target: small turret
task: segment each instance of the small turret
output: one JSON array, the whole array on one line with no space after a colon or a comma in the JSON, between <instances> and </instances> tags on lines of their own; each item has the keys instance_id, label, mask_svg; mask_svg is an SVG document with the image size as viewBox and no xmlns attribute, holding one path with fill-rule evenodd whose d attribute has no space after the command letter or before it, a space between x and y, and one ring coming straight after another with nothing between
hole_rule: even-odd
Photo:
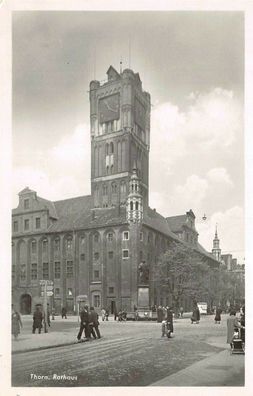
<instances>
[{"instance_id":1,"label":"small turret","mask_svg":"<svg viewBox=\"0 0 253 396\"><path fill-rule=\"evenodd\" d=\"M129 184L129 194L127 200L127 218L128 222L139 223L142 221L143 217L143 201L142 196L140 192L140 184L139 179L137 175L136 164L134 163L133 173L132 173Z\"/></svg>"}]
</instances>

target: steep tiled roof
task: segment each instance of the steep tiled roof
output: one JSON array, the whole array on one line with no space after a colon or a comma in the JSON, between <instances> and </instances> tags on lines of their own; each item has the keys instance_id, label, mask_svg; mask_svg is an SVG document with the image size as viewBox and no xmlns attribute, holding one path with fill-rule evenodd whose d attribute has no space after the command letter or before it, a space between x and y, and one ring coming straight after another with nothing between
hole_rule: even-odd
<instances>
[{"instance_id":1,"label":"steep tiled roof","mask_svg":"<svg viewBox=\"0 0 253 396\"><path fill-rule=\"evenodd\" d=\"M217 262L212 254L208 252L197 242L197 244L193 245L181 240L177 236L174 232L175 232L176 226L173 233L171 229L170 230L168 219L171 219L171 217L167 218L164 217L155 211L148 207L148 211L146 215L144 215L143 223L152 228L172 238L177 241L179 241L185 245L193 248L210 259ZM172 224L179 226L185 224L187 216L185 215L176 216L172 217ZM174 221L175 218L175 223Z\"/></svg>"},{"instance_id":2,"label":"steep tiled roof","mask_svg":"<svg viewBox=\"0 0 253 396\"><path fill-rule=\"evenodd\" d=\"M165 217L164 217L154 210L150 209L149 207L147 213L144 213L143 223L152 228L160 232L173 238L174 239L178 240L177 236L171 231L169 227Z\"/></svg>"},{"instance_id":3,"label":"steep tiled roof","mask_svg":"<svg viewBox=\"0 0 253 396\"><path fill-rule=\"evenodd\" d=\"M185 215L180 215L176 216L168 217L166 219L168 223L170 228L173 232L177 232L182 230L182 226L186 224L187 217L186 213Z\"/></svg>"},{"instance_id":4,"label":"steep tiled roof","mask_svg":"<svg viewBox=\"0 0 253 396\"><path fill-rule=\"evenodd\" d=\"M54 202L57 213L59 217L57 221L50 226L48 230L50 232L58 232L77 229L88 229L97 227L114 225L127 223L126 222L125 208L115 208L117 207L110 208L96 209L92 209L92 201L91 196L84 196L80 197Z\"/></svg>"}]
</instances>

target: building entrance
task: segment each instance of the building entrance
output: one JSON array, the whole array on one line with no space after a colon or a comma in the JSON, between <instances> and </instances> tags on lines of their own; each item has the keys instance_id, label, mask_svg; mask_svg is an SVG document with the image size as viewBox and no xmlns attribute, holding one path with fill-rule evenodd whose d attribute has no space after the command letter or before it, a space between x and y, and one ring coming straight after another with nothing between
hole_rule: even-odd
<instances>
[{"instance_id":1,"label":"building entrance","mask_svg":"<svg viewBox=\"0 0 253 396\"><path fill-rule=\"evenodd\" d=\"M24 315L29 314L31 314L32 299L30 295L28 294L22 294L20 298L20 313Z\"/></svg>"}]
</instances>

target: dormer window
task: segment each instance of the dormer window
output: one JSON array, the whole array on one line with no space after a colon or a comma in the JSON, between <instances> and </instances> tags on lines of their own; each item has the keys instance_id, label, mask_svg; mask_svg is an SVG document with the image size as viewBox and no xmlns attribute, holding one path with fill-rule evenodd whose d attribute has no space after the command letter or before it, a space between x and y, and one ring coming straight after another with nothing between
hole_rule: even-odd
<instances>
[{"instance_id":1,"label":"dormer window","mask_svg":"<svg viewBox=\"0 0 253 396\"><path fill-rule=\"evenodd\" d=\"M29 199L25 199L24 202L24 209L29 209Z\"/></svg>"}]
</instances>

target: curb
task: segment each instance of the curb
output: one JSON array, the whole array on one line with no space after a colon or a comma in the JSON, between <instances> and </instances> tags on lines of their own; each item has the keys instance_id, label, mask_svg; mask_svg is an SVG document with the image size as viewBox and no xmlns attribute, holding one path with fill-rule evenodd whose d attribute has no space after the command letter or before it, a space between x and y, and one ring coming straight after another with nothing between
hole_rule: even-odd
<instances>
[{"instance_id":1,"label":"curb","mask_svg":"<svg viewBox=\"0 0 253 396\"><path fill-rule=\"evenodd\" d=\"M81 343L89 342L85 339L79 342L77 341L73 341L62 344L57 344L45 346L38 347L27 349L12 351L11 355L12 354L19 354L23 353L32 352L36 351L49 349L61 347L72 345L83 344ZM94 341L93 339L92 341Z\"/></svg>"}]
</instances>

